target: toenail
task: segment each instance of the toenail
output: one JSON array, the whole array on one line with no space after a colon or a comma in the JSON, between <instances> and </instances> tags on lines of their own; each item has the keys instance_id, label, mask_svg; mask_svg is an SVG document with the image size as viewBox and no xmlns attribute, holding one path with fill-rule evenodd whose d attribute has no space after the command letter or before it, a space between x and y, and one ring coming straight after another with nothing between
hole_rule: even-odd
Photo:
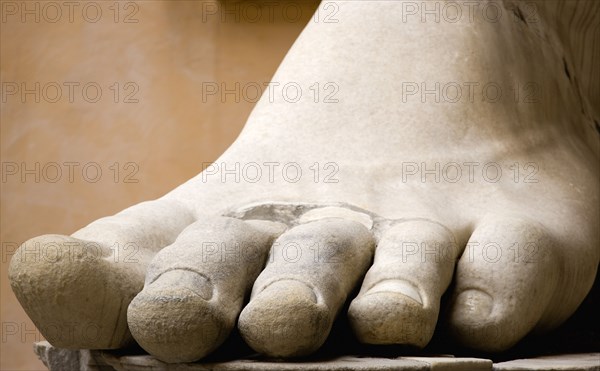
<instances>
[{"instance_id":1,"label":"toenail","mask_svg":"<svg viewBox=\"0 0 600 371\"><path fill-rule=\"evenodd\" d=\"M422 305L423 305L422 299L417 288L412 284L404 280L387 279L379 282L369 289L365 295L367 295L384 292L395 293L401 294L410 298Z\"/></svg>"},{"instance_id":2,"label":"toenail","mask_svg":"<svg viewBox=\"0 0 600 371\"><path fill-rule=\"evenodd\" d=\"M474 317L483 319L487 317L491 314L493 307L493 298L488 294L480 290L474 289L469 289L462 292L457 296L456 301L457 305L456 310Z\"/></svg>"},{"instance_id":3,"label":"toenail","mask_svg":"<svg viewBox=\"0 0 600 371\"><path fill-rule=\"evenodd\" d=\"M181 291L182 295L187 290L207 301L211 299L212 295L212 286L207 278L199 273L185 269L175 269L164 272L149 285L148 284L148 289L172 292L175 291Z\"/></svg>"},{"instance_id":4,"label":"toenail","mask_svg":"<svg viewBox=\"0 0 600 371\"><path fill-rule=\"evenodd\" d=\"M279 280L267 285L256 297L263 297L270 296L274 298L293 297L307 299L317 304L317 296L313 288L302 282L294 279L282 279L284 280Z\"/></svg>"}]
</instances>

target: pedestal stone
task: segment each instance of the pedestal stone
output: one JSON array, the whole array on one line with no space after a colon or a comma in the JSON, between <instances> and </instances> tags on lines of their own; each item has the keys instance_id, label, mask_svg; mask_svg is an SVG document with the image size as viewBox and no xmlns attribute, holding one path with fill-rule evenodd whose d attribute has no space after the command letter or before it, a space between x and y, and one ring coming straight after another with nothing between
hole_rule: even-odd
<instances>
[{"instance_id":1,"label":"pedestal stone","mask_svg":"<svg viewBox=\"0 0 600 371\"><path fill-rule=\"evenodd\" d=\"M493 370L568 370L577 371L600 370L600 353L589 353L556 355L494 363L488 359L445 356L446 357L408 357L388 358L362 357L349 355L320 360L300 361L278 361L250 358L211 363L164 363L149 355L119 355L114 352L94 350L72 350L56 348L44 341L34 344L34 351L50 371L68 370L77 371L170 371L174 370L197 371L260 371L279 370L324 371L359 370L386 371L422 371L433 370L437 371L464 370L474 371Z\"/></svg>"}]
</instances>

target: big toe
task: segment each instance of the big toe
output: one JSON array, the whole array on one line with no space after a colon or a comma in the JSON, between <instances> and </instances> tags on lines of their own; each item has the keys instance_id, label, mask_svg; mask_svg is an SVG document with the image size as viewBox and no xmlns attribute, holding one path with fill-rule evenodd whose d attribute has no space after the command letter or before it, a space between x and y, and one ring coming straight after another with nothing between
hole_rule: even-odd
<instances>
[{"instance_id":1,"label":"big toe","mask_svg":"<svg viewBox=\"0 0 600 371\"><path fill-rule=\"evenodd\" d=\"M126 316L127 304L141 288L143 281L143 271L133 266L127 267L123 264L112 264L109 258L111 250L99 244L61 235L44 235L25 242L12 258L9 270L9 276L14 293L30 318L46 339L55 346L65 348L109 349L122 347L131 342L132 338L127 327Z\"/></svg>"}]
</instances>

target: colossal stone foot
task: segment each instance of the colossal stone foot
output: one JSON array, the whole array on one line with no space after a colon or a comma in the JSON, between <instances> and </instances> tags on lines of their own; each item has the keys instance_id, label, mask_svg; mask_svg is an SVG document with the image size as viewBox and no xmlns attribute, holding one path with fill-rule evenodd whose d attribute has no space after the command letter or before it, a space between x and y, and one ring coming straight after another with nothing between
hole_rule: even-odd
<instances>
[{"instance_id":1,"label":"colossal stone foot","mask_svg":"<svg viewBox=\"0 0 600 371\"><path fill-rule=\"evenodd\" d=\"M600 14L574 2L540 2L539 22L527 24L521 2L492 2L502 14L522 14L490 21L480 12L453 22L422 22L420 17L399 22L407 4L400 1L366 2L337 2L336 24L310 23L288 54L272 81L301 83L303 89L333 81L339 89L335 104L316 102L314 95L300 94L297 101L266 95L259 101L240 137L211 167L158 200L138 205L112 217L99 220L70 237L45 236L24 244L12 261L10 277L16 295L43 334L56 346L106 348L124 346L131 335L150 353L166 362L195 361L217 348L237 324L243 338L256 351L279 358L311 354L323 344L337 315L347 315L358 340L370 344L427 345L437 327L447 327L460 344L483 351L504 351L529 333L549 331L565 321L586 297L594 279L600 258L599 143L592 119L599 120L598 74L591 68L600 48L577 49L590 44L586 31L559 22L564 13ZM511 97L489 99L488 90L474 89L440 103L439 85L454 87L495 86L506 92L533 83L540 93L533 102ZM30 260L28 245L52 241L59 252L97 242L100 252L88 260L86 251L52 262ZM57 325L62 335L70 321L100 329L94 341L79 335L67 342L47 329ZM115 254L122 257L129 242L140 249L136 264L114 259ZM451 287L449 307L441 309L441 296ZM347 296L362 283L358 297ZM469 6L452 4L467 15ZM349 300L348 314L340 311Z\"/></svg>"}]
</instances>

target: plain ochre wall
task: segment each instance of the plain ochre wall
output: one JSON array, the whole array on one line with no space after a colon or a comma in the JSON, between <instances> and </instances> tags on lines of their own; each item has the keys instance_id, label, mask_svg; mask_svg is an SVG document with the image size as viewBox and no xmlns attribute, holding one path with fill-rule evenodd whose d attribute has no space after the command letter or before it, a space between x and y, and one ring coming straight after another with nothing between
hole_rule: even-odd
<instances>
[{"instance_id":1,"label":"plain ochre wall","mask_svg":"<svg viewBox=\"0 0 600 371\"><path fill-rule=\"evenodd\" d=\"M16 246L35 236L48 233L69 234L100 217L113 214L134 203L158 197L198 173L204 163L215 160L237 136L254 104L254 91L243 86L267 83L287 51L311 17L318 4L317 0L173 1L138 1L115 3L111 1L77 2L70 8L58 1L59 10L48 2L1 0L0 67L2 85L0 106L2 179L1 187L1 227L2 259L0 281L2 334L0 364L1 370L39 370L45 368L32 352L32 343L42 338L17 302L7 279L8 262ZM235 82L241 84L237 94L202 96L207 83L235 90Z\"/></svg>"}]
</instances>

